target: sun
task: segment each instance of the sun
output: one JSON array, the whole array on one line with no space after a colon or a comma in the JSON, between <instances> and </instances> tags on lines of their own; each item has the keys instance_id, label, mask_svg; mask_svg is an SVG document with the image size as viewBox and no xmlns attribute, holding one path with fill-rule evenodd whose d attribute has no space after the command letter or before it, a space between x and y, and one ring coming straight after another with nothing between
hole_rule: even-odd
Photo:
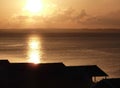
<instances>
[{"instance_id":1,"label":"sun","mask_svg":"<svg viewBox=\"0 0 120 88\"><path fill-rule=\"evenodd\" d=\"M41 11L43 7L42 2L41 0L27 0L26 4L24 8L24 10L30 13L31 14L37 14Z\"/></svg>"},{"instance_id":2,"label":"sun","mask_svg":"<svg viewBox=\"0 0 120 88\"><path fill-rule=\"evenodd\" d=\"M53 14L54 16L57 9L58 8L56 4L52 2L53 3L51 3L46 0L26 0L24 7L22 9L22 13L21 11L22 16L27 16L28 18L32 18L32 19L36 16L51 17Z\"/></svg>"}]
</instances>

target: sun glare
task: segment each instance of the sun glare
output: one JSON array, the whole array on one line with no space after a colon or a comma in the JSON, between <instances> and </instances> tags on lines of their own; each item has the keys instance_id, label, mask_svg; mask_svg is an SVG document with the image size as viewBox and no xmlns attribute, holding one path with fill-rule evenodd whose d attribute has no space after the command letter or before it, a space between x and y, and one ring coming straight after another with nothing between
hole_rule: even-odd
<instances>
[{"instance_id":1,"label":"sun glare","mask_svg":"<svg viewBox=\"0 0 120 88\"><path fill-rule=\"evenodd\" d=\"M53 3L48 2L43 0L27 0L24 7L23 6L22 11L23 15L30 17L39 16L45 16L43 17L48 16L48 17L53 14L54 14L55 10L56 12L57 6L57 5Z\"/></svg>"},{"instance_id":2,"label":"sun glare","mask_svg":"<svg viewBox=\"0 0 120 88\"><path fill-rule=\"evenodd\" d=\"M41 47L40 40L38 36L33 35L29 38L28 47L28 54L29 60L27 61L35 64L37 64L41 62L40 60L41 58L41 53L40 49Z\"/></svg>"},{"instance_id":3,"label":"sun glare","mask_svg":"<svg viewBox=\"0 0 120 88\"><path fill-rule=\"evenodd\" d=\"M40 0L27 0L27 2L24 8L24 10L32 14L34 14L38 13L42 10L43 4L42 6L42 1Z\"/></svg>"}]
</instances>

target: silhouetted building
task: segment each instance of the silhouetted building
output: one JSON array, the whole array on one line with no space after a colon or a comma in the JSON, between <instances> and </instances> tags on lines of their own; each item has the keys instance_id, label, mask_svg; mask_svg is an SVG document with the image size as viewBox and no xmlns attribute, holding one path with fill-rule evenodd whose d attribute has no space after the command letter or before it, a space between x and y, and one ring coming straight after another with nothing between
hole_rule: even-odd
<instances>
[{"instance_id":1,"label":"silhouetted building","mask_svg":"<svg viewBox=\"0 0 120 88\"><path fill-rule=\"evenodd\" d=\"M95 65L89 66L66 66L62 63L42 63L38 64L26 63L9 63L8 61L2 60L0 62L0 82L1 88L36 88L90 88L90 86L94 83L92 79L94 77L105 76L109 76L104 72L100 69L100 68Z\"/></svg>"},{"instance_id":2,"label":"silhouetted building","mask_svg":"<svg viewBox=\"0 0 120 88\"><path fill-rule=\"evenodd\" d=\"M67 69L67 76L70 76L67 78L70 78L72 82L70 82L76 84L76 87L78 84L78 87L83 88L88 88L93 85L96 81L97 80L93 80L93 78L96 79L96 77L102 77L106 78L106 76L109 76L104 72L100 69L100 68L95 65L92 65L88 66L70 66L66 67Z\"/></svg>"},{"instance_id":3,"label":"silhouetted building","mask_svg":"<svg viewBox=\"0 0 120 88\"><path fill-rule=\"evenodd\" d=\"M104 79L97 83L92 87L90 88L120 88L120 78L112 78L110 79Z\"/></svg>"}]
</instances>

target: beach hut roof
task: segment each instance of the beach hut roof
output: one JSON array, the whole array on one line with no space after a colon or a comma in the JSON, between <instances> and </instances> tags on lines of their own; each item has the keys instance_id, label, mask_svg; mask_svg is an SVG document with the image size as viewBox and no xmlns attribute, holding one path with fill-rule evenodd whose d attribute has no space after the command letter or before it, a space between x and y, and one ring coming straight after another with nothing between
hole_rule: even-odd
<instances>
[{"instance_id":1,"label":"beach hut roof","mask_svg":"<svg viewBox=\"0 0 120 88\"><path fill-rule=\"evenodd\" d=\"M90 76L108 76L106 73L97 66L95 65L87 65L85 66L67 66L68 71L73 72L79 74L84 73L82 74L86 74Z\"/></svg>"}]
</instances>

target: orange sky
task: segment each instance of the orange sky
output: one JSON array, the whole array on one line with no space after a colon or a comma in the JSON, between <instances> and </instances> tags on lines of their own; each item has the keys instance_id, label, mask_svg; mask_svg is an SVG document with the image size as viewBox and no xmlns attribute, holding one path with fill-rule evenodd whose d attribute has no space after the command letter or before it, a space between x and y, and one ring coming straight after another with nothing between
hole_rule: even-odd
<instances>
[{"instance_id":1,"label":"orange sky","mask_svg":"<svg viewBox=\"0 0 120 88\"><path fill-rule=\"evenodd\" d=\"M40 2L40 5L42 5L41 11L40 9L39 13L32 13L28 10L23 10L27 4L30 0L0 0L0 28L49 28L47 27L56 28L84 28L82 27L87 28L93 27L98 28L103 28L107 27L112 28L120 28L120 10L119 6L120 0L41 0L42 4ZM36 5L32 5L31 9L33 9L33 7ZM37 7L34 9L34 10L37 8Z\"/></svg>"}]
</instances>

